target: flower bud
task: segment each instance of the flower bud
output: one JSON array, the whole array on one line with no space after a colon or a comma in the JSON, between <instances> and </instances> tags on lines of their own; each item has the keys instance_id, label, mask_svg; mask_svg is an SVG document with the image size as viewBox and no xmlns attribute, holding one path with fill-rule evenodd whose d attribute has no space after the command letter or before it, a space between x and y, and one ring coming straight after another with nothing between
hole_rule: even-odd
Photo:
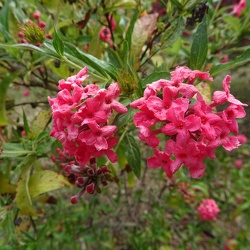
<instances>
[{"instance_id":1,"label":"flower bud","mask_svg":"<svg viewBox=\"0 0 250 250\"><path fill-rule=\"evenodd\" d=\"M87 193L92 194L93 194L95 190L95 186L94 183L90 183L92 184L87 185L86 190Z\"/></svg>"},{"instance_id":2,"label":"flower bud","mask_svg":"<svg viewBox=\"0 0 250 250\"><path fill-rule=\"evenodd\" d=\"M101 167L101 170L103 174L108 173L110 173L110 171L107 166L105 166L105 165Z\"/></svg>"},{"instance_id":3,"label":"flower bud","mask_svg":"<svg viewBox=\"0 0 250 250\"><path fill-rule=\"evenodd\" d=\"M45 40L46 37L45 32L43 29L36 24L34 23L27 23L22 25L21 26L21 31L23 32L24 36L24 37L29 43L34 44L42 44Z\"/></svg>"},{"instance_id":4,"label":"flower bud","mask_svg":"<svg viewBox=\"0 0 250 250\"><path fill-rule=\"evenodd\" d=\"M94 171L93 169L89 168L87 172L87 173L89 176L93 176L95 172Z\"/></svg>"},{"instance_id":5,"label":"flower bud","mask_svg":"<svg viewBox=\"0 0 250 250\"><path fill-rule=\"evenodd\" d=\"M70 200L72 204L76 204L78 201L78 200L76 196L72 196Z\"/></svg>"},{"instance_id":6,"label":"flower bud","mask_svg":"<svg viewBox=\"0 0 250 250\"><path fill-rule=\"evenodd\" d=\"M34 19L39 20L40 18L40 13L41 12L37 11L33 14Z\"/></svg>"},{"instance_id":7,"label":"flower bud","mask_svg":"<svg viewBox=\"0 0 250 250\"><path fill-rule=\"evenodd\" d=\"M46 23L42 21L41 20L38 24L40 28L44 29L46 27Z\"/></svg>"},{"instance_id":8,"label":"flower bud","mask_svg":"<svg viewBox=\"0 0 250 250\"><path fill-rule=\"evenodd\" d=\"M105 180L102 180L101 182L103 186L105 186L109 183Z\"/></svg>"},{"instance_id":9,"label":"flower bud","mask_svg":"<svg viewBox=\"0 0 250 250\"><path fill-rule=\"evenodd\" d=\"M77 180L80 184L84 184L85 182L84 178L82 177L78 177Z\"/></svg>"}]
</instances>

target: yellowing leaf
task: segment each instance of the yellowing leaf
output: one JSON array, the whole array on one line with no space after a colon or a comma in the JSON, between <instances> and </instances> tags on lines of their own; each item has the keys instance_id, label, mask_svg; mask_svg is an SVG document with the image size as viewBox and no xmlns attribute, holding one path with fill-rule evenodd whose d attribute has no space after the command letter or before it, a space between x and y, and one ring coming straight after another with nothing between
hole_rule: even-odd
<instances>
[{"instance_id":1,"label":"yellowing leaf","mask_svg":"<svg viewBox=\"0 0 250 250\"><path fill-rule=\"evenodd\" d=\"M32 225L30 216L25 215L21 215L14 220L15 228L15 232L17 237L20 238L23 234L23 232L28 232L28 231L31 226Z\"/></svg>"},{"instance_id":2,"label":"yellowing leaf","mask_svg":"<svg viewBox=\"0 0 250 250\"><path fill-rule=\"evenodd\" d=\"M135 186L136 182L134 177L134 173L132 171L127 174L128 185L131 189L132 188Z\"/></svg>"},{"instance_id":3,"label":"yellowing leaf","mask_svg":"<svg viewBox=\"0 0 250 250\"><path fill-rule=\"evenodd\" d=\"M37 214L32 206L32 203L29 191L29 187L28 185L31 171L32 163L35 161L36 157L34 156L30 156L27 158L27 162L26 164L23 168L21 175L21 177L17 185L17 192L15 200L16 203L18 208L20 209L20 213L23 214L27 215L32 216Z\"/></svg>"},{"instance_id":4,"label":"yellowing leaf","mask_svg":"<svg viewBox=\"0 0 250 250\"><path fill-rule=\"evenodd\" d=\"M209 84L205 82L202 82L196 85L197 90L198 89L202 96L204 100L208 103L212 102L211 101L211 89Z\"/></svg>"},{"instance_id":5,"label":"yellowing leaf","mask_svg":"<svg viewBox=\"0 0 250 250\"><path fill-rule=\"evenodd\" d=\"M45 170L34 173L30 178L29 183L29 190L31 198L33 198L39 195L47 192L50 191L61 188L65 185L70 185L70 183L61 175L53 171L49 170Z\"/></svg>"},{"instance_id":6,"label":"yellowing leaf","mask_svg":"<svg viewBox=\"0 0 250 250\"><path fill-rule=\"evenodd\" d=\"M132 33L131 46L131 53L134 57L135 67L138 68L139 66L139 59L141 52L142 49L145 43L151 38L153 33L156 28L156 24L158 16L158 14L149 14L147 15L139 18L136 22L134 26L134 29Z\"/></svg>"},{"instance_id":7,"label":"yellowing leaf","mask_svg":"<svg viewBox=\"0 0 250 250\"><path fill-rule=\"evenodd\" d=\"M4 194L9 193L9 194L17 192L16 191L16 187L13 185L9 183L9 179L6 177L8 176L6 176L1 173L0 174L0 194Z\"/></svg>"},{"instance_id":8,"label":"yellowing leaf","mask_svg":"<svg viewBox=\"0 0 250 250\"><path fill-rule=\"evenodd\" d=\"M42 132L43 132L46 127L50 121L51 117L51 111L49 110L42 110L32 122L30 128L30 130L28 134L28 138L33 139L34 139Z\"/></svg>"}]
</instances>

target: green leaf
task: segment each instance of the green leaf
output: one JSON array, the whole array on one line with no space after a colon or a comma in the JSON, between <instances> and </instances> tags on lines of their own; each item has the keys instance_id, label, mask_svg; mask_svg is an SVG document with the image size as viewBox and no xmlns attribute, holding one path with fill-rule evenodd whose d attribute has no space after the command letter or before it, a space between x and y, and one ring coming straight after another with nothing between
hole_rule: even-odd
<instances>
[{"instance_id":1,"label":"green leaf","mask_svg":"<svg viewBox=\"0 0 250 250\"><path fill-rule=\"evenodd\" d=\"M31 139L35 139L40 133L44 131L44 130L47 126L51 119L51 111L49 110L42 110L44 111L40 111L40 112L32 122L31 124L29 133L27 134L27 138Z\"/></svg>"},{"instance_id":2,"label":"green leaf","mask_svg":"<svg viewBox=\"0 0 250 250\"><path fill-rule=\"evenodd\" d=\"M25 149L22 144L18 143L3 143L2 150L3 148L3 152L0 156L0 158L9 158L22 157L27 155L33 153L33 151Z\"/></svg>"},{"instance_id":3,"label":"green leaf","mask_svg":"<svg viewBox=\"0 0 250 250\"><path fill-rule=\"evenodd\" d=\"M129 111L125 114L120 114L116 116L114 121L113 124L117 126L119 128L120 128L128 124L132 120L134 115L136 111L133 109L129 107L128 110Z\"/></svg>"},{"instance_id":4,"label":"green leaf","mask_svg":"<svg viewBox=\"0 0 250 250\"><path fill-rule=\"evenodd\" d=\"M43 55L45 54L51 57L53 57L59 59L61 58L57 55L56 51L51 50L51 49L49 50L43 47L39 47L31 44L11 44L13 45L0 44L0 48L9 48L24 49L36 51L42 53Z\"/></svg>"},{"instance_id":5,"label":"green leaf","mask_svg":"<svg viewBox=\"0 0 250 250\"><path fill-rule=\"evenodd\" d=\"M70 186L71 184L66 180L64 176L60 174L50 170L43 170L35 173L30 177L28 185L29 185L29 189L30 197L32 198L36 197L41 194L54 190L64 187L66 185Z\"/></svg>"},{"instance_id":6,"label":"green leaf","mask_svg":"<svg viewBox=\"0 0 250 250\"><path fill-rule=\"evenodd\" d=\"M102 48L100 44L100 40L99 36L100 32L100 27L97 26L93 31L93 35L91 41L89 42L88 53L97 58L100 58L102 54Z\"/></svg>"},{"instance_id":7,"label":"green leaf","mask_svg":"<svg viewBox=\"0 0 250 250\"><path fill-rule=\"evenodd\" d=\"M163 45L163 48L171 46L181 35L182 34L185 27L185 21L183 17L181 17L177 19L173 21L173 22L171 25L162 36L161 40Z\"/></svg>"},{"instance_id":8,"label":"green leaf","mask_svg":"<svg viewBox=\"0 0 250 250\"><path fill-rule=\"evenodd\" d=\"M61 57L64 55L64 43L61 38L60 38L56 29L55 28L55 32L54 32L52 44L58 55Z\"/></svg>"},{"instance_id":9,"label":"green leaf","mask_svg":"<svg viewBox=\"0 0 250 250\"><path fill-rule=\"evenodd\" d=\"M118 0L120 1L115 1L111 6L107 6L105 9L105 13L109 13L116 10L121 9L132 8L136 7L136 1L134 0Z\"/></svg>"},{"instance_id":10,"label":"green leaf","mask_svg":"<svg viewBox=\"0 0 250 250\"><path fill-rule=\"evenodd\" d=\"M194 36L191 48L190 68L192 69L196 69L201 70L204 64L207 57L208 45L207 29L206 18L204 17L202 22L197 29L194 35Z\"/></svg>"},{"instance_id":11,"label":"green leaf","mask_svg":"<svg viewBox=\"0 0 250 250\"><path fill-rule=\"evenodd\" d=\"M116 75L116 70L112 65L97 58L91 55L85 53L77 48L73 45L68 43L65 43L65 54L67 57L67 54L71 56L71 57L75 57L78 59L85 65L92 68L92 69L96 71L100 74L105 77L107 77L107 74L115 80L116 80L115 73Z\"/></svg>"},{"instance_id":12,"label":"green leaf","mask_svg":"<svg viewBox=\"0 0 250 250\"><path fill-rule=\"evenodd\" d=\"M210 70L210 74L213 76L215 76L219 74L224 71L229 70L229 69L237 67L250 61L250 49L247 49L244 53L238 56L237 56L235 60L231 62L225 63L219 65L213 66Z\"/></svg>"},{"instance_id":13,"label":"green leaf","mask_svg":"<svg viewBox=\"0 0 250 250\"><path fill-rule=\"evenodd\" d=\"M112 66L113 64L116 68L121 69L123 67L123 63L122 60L119 55L116 51L112 50L109 48L106 49L110 62L112 63Z\"/></svg>"},{"instance_id":14,"label":"green leaf","mask_svg":"<svg viewBox=\"0 0 250 250\"><path fill-rule=\"evenodd\" d=\"M6 41L10 41L11 39L11 37L9 33L9 22L8 24L9 16L9 5L11 1L10 0L6 0L4 5L1 9L0 14L0 31L3 35Z\"/></svg>"},{"instance_id":15,"label":"green leaf","mask_svg":"<svg viewBox=\"0 0 250 250\"><path fill-rule=\"evenodd\" d=\"M184 9L183 8L182 4L177 0L170 0L170 2L174 5L180 10Z\"/></svg>"},{"instance_id":16,"label":"green leaf","mask_svg":"<svg viewBox=\"0 0 250 250\"><path fill-rule=\"evenodd\" d=\"M23 109L23 117L24 125L24 129L26 133L27 135L29 131L29 127L26 115Z\"/></svg>"},{"instance_id":17,"label":"green leaf","mask_svg":"<svg viewBox=\"0 0 250 250\"><path fill-rule=\"evenodd\" d=\"M232 15L222 15L222 19L226 22L226 26L229 27L231 26L234 30L239 35L241 31L241 25L242 27L241 20L239 18Z\"/></svg>"},{"instance_id":18,"label":"green leaf","mask_svg":"<svg viewBox=\"0 0 250 250\"><path fill-rule=\"evenodd\" d=\"M196 182L196 184L191 186L191 187L193 190L197 190L201 192L207 197L209 197L208 187L207 184L206 184L202 182Z\"/></svg>"},{"instance_id":19,"label":"green leaf","mask_svg":"<svg viewBox=\"0 0 250 250\"><path fill-rule=\"evenodd\" d=\"M16 189L16 187L12 184L10 182L10 178L9 180L8 176L4 175L1 173L0 174L0 194L5 194L10 193L8 194L15 193Z\"/></svg>"},{"instance_id":20,"label":"green leaf","mask_svg":"<svg viewBox=\"0 0 250 250\"><path fill-rule=\"evenodd\" d=\"M26 157L26 163L22 169L21 176L19 181L17 185L17 193L15 199L15 201L21 213L27 215L32 216L37 214L32 206L31 195L30 197L29 188L29 182L32 166L33 162L37 159L36 158L35 156L30 156Z\"/></svg>"},{"instance_id":21,"label":"green leaf","mask_svg":"<svg viewBox=\"0 0 250 250\"><path fill-rule=\"evenodd\" d=\"M157 81L161 79L170 79L170 73L165 71L158 71L160 72L155 72L151 74L145 78L141 80L140 80L139 84L141 85L142 89L145 89L147 84L149 84L155 81Z\"/></svg>"},{"instance_id":22,"label":"green leaf","mask_svg":"<svg viewBox=\"0 0 250 250\"><path fill-rule=\"evenodd\" d=\"M125 38L126 43L127 42L129 50L131 47L131 41L132 35L136 21L138 18L140 13L139 13L138 9L136 9L133 16L130 21L129 26L126 33Z\"/></svg>"},{"instance_id":23,"label":"green leaf","mask_svg":"<svg viewBox=\"0 0 250 250\"><path fill-rule=\"evenodd\" d=\"M37 157L41 157L45 156L46 157L48 152L52 149L51 148L52 144L57 140L55 138L50 136L48 131L42 131L35 140L33 144L33 150L35 153Z\"/></svg>"},{"instance_id":24,"label":"green leaf","mask_svg":"<svg viewBox=\"0 0 250 250\"><path fill-rule=\"evenodd\" d=\"M18 74L11 74L13 75L6 76L0 83L0 126L6 126L8 123L8 119L6 113L5 101L7 93L8 88L11 83L16 76Z\"/></svg>"},{"instance_id":25,"label":"green leaf","mask_svg":"<svg viewBox=\"0 0 250 250\"><path fill-rule=\"evenodd\" d=\"M125 152L129 165L134 173L137 177L138 178L140 178L141 172L141 156L138 144L136 142L133 136L126 134L124 141L126 145L126 150Z\"/></svg>"}]
</instances>

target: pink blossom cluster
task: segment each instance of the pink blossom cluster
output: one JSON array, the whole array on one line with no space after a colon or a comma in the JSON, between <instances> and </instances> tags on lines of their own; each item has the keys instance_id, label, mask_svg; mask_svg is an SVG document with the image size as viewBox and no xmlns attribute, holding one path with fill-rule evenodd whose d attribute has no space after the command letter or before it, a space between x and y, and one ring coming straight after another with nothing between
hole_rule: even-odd
<instances>
[{"instance_id":1,"label":"pink blossom cluster","mask_svg":"<svg viewBox=\"0 0 250 250\"><path fill-rule=\"evenodd\" d=\"M53 126L50 135L60 140L63 146L63 153L69 156L69 157L74 156L77 162L84 168L86 163L90 160L91 157L101 157L102 155L106 155L112 163L117 161L117 154L111 149L117 144L118 140L114 135L116 131L117 127L113 125L109 125L109 118L111 118L113 110L119 113L127 113L127 108L116 100L120 93L118 83L113 83L109 85L108 89L101 89L97 84L89 84L85 86L82 85L84 81L88 77L87 73L87 69L85 66L79 73L64 80L59 81L59 91L56 98L52 98L48 97L49 103L52 109Z\"/></svg>"},{"instance_id":2,"label":"pink blossom cluster","mask_svg":"<svg viewBox=\"0 0 250 250\"><path fill-rule=\"evenodd\" d=\"M233 8L232 14L236 14L239 18L241 16L242 10L243 12L246 8L246 0L240 0L239 3L234 5Z\"/></svg>"},{"instance_id":3,"label":"pink blossom cluster","mask_svg":"<svg viewBox=\"0 0 250 250\"><path fill-rule=\"evenodd\" d=\"M199 214L201 220L211 221L212 220L216 220L217 215L220 211L219 207L218 206L215 201L216 200L210 199L205 199L207 200L203 200L201 204L199 206L197 210L198 210Z\"/></svg>"},{"instance_id":4,"label":"pink blossom cluster","mask_svg":"<svg viewBox=\"0 0 250 250\"><path fill-rule=\"evenodd\" d=\"M203 161L206 157L215 158L215 149L221 146L230 151L236 148L240 145L241 137L238 133L238 126L236 118L243 118L246 114L242 106L247 106L235 98L230 92L230 86L231 78L228 74L224 79L222 84L224 90L214 92L210 103L207 103L200 92L194 85L196 77L203 81L212 81L213 79L208 72L202 72L198 70L192 70L185 66L182 67L177 67L171 74L171 80L166 80L162 79L147 85L143 97L135 101L130 104L132 108L141 110L134 115L134 122L139 131L139 138L144 142L154 149L154 155L148 159L147 163L149 168L157 168L161 166L169 178L183 165L189 169L190 175L194 178L199 178L204 174L205 166ZM216 111L216 107L227 102L228 106L222 111ZM163 144L159 142L167 140Z\"/></svg>"}]
</instances>

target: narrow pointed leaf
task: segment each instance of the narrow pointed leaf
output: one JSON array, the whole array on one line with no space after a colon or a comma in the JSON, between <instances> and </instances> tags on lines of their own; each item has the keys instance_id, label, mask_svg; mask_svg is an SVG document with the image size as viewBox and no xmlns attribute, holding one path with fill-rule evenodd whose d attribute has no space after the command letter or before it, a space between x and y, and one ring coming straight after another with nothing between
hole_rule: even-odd
<instances>
[{"instance_id":1,"label":"narrow pointed leaf","mask_svg":"<svg viewBox=\"0 0 250 250\"><path fill-rule=\"evenodd\" d=\"M141 157L139 147L134 138L134 137L128 134L127 134L124 139L124 141L126 145L126 150L125 152L129 165L136 176L138 178L140 178L141 172Z\"/></svg>"},{"instance_id":2,"label":"narrow pointed leaf","mask_svg":"<svg viewBox=\"0 0 250 250\"><path fill-rule=\"evenodd\" d=\"M54 48L60 57L62 57L64 54L64 43L60 37L59 36L56 29L55 28L54 36L53 34L53 39L52 43Z\"/></svg>"},{"instance_id":3,"label":"narrow pointed leaf","mask_svg":"<svg viewBox=\"0 0 250 250\"><path fill-rule=\"evenodd\" d=\"M14 73L14 74L6 76L0 83L0 126L6 126L8 124L8 120L6 112L5 101L9 85L10 85L13 80L17 75L19 73Z\"/></svg>"},{"instance_id":4,"label":"narrow pointed leaf","mask_svg":"<svg viewBox=\"0 0 250 250\"><path fill-rule=\"evenodd\" d=\"M204 64L207 57L208 45L207 28L206 19L204 16L203 20L195 32L192 44L191 49L190 68L195 70L196 69L201 70Z\"/></svg>"},{"instance_id":5,"label":"narrow pointed leaf","mask_svg":"<svg viewBox=\"0 0 250 250\"><path fill-rule=\"evenodd\" d=\"M247 49L244 53L240 55L233 61L214 66L211 68L210 73L213 76L215 76L219 74L224 71L228 70L232 68L234 68L249 62L250 60L250 49Z\"/></svg>"}]
</instances>

